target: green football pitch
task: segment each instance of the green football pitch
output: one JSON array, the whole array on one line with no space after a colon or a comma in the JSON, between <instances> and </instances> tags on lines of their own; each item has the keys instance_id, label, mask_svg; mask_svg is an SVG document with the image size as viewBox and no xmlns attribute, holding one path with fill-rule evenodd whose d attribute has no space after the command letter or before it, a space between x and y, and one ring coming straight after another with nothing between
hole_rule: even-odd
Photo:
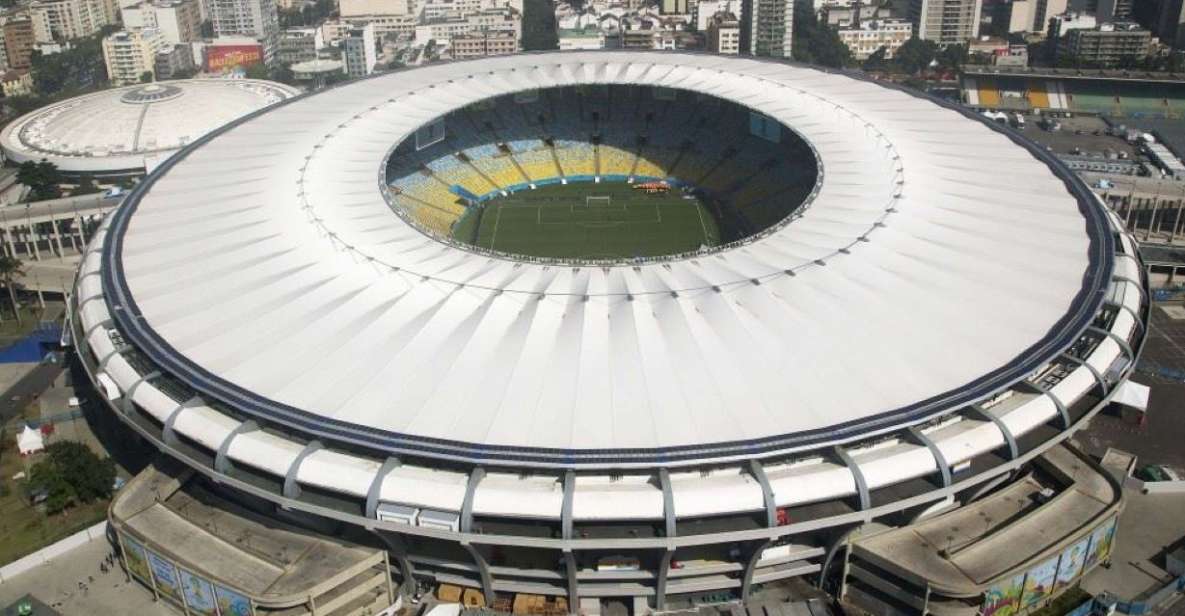
<instances>
[{"instance_id":1,"label":"green football pitch","mask_svg":"<svg viewBox=\"0 0 1185 616\"><path fill-rule=\"evenodd\" d=\"M698 199L673 190L667 194L646 194L625 183L575 183L567 185L549 185L493 199L466 214L454 227L453 236L460 241L501 252L554 258L623 258L664 255L697 250L702 246L712 247L720 244L720 235L715 219Z\"/></svg>"}]
</instances>

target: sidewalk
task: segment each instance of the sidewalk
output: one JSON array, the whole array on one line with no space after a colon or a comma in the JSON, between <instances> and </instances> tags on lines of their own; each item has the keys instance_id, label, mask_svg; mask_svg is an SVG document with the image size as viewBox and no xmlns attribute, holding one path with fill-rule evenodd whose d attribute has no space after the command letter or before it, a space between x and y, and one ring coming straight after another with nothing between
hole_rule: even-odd
<instances>
[{"instance_id":1,"label":"sidewalk","mask_svg":"<svg viewBox=\"0 0 1185 616\"><path fill-rule=\"evenodd\" d=\"M1082 588L1093 595L1107 591L1124 600L1140 599L1150 591L1161 587L1173 577L1164 570L1166 549L1174 545L1179 545L1185 537L1185 517L1181 513L1185 508L1185 494L1144 494L1129 489L1124 492L1128 500L1126 509L1120 517L1111 568L1098 568L1082 580Z\"/></svg>"},{"instance_id":2,"label":"sidewalk","mask_svg":"<svg viewBox=\"0 0 1185 616\"><path fill-rule=\"evenodd\" d=\"M104 614L135 614L139 616L176 616L177 612L163 604L155 602L151 591L133 581L128 581L122 568L117 564L105 574L101 573L99 565L111 551L111 546L104 540L95 540L60 556L48 563L0 584L0 606L7 605L28 593L67 616L90 616ZM85 590L78 585L85 584Z\"/></svg>"}]
</instances>

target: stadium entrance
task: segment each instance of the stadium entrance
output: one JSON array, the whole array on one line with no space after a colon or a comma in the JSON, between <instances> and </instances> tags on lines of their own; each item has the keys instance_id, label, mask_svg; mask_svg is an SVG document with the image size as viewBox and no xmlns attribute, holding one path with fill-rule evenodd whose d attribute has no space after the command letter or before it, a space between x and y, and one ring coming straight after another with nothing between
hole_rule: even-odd
<instances>
[{"instance_id":1,"label":"stadium entrance","mask_svg":"<svg viewBox=\"0 0 1185 616\"><path fill-rule=\"evenodd\" d=\"M699 93L642 86L599 85L527 91L486 100L458 109L422 127L397 147L386 162L387 193L394 208L424 232L506 256L570 260L617 260L696 254L764 232L786 220L811 196L821 171L813 149L791 129L741 105Z\"/></svg>"}]
</instances>

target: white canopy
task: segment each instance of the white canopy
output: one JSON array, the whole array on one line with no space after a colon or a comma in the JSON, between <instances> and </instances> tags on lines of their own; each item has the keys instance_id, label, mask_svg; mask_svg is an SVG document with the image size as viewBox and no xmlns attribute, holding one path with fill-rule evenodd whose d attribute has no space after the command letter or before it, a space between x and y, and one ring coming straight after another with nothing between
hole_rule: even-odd
<instances>
[{"instance_id":1,"label":"white canopy","mask_svg":"<svg viewBox=\"0 0 1185 616\"><path fill-rule=\"evenodd\" d=\"M21 456L35 453L44 449L44 441L40 431L32 428L26 424L24 428L17 438L18 449Z\"/></svg>"},{"instance_id":2,"label":"white canopy","mask_svg":"<svg viewBox=\"0 0 1185 616\"><path fill-rule=\"evenodd\" d=\"M1149 386L1133 382L1129 380L1120 384L1112 398L1112 402L1136 409L1142 412L1146 412L1148 404L1150 391Z\"/></svg>"}]
</instances>

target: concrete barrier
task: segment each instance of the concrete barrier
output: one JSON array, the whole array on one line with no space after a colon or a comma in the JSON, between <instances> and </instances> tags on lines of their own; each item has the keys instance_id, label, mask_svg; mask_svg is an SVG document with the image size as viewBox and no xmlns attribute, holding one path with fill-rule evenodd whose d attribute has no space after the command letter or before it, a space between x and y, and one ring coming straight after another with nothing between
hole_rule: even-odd
<instances>
[{"instance_id":1,"label":"concrete barrier","mask_svg":"<svg viewBox=\"0 0 1185 616\"><path fill-rule=\"evenodd\" d=\"M1129 476L1123 480L1123 488L1139 491L1146 494L1168 494L1185 493L1185 481L1144 481L1135 477Z\"/></svg>"},{"instance_id":2,"label":"concrete barrier","mask_svg":"<svg viewBox=\"0 0 1185 616\"><path fill-rule=\"evenodd\" d=\"M38 566L49 563L51 560L97 539L106 539L107 522L104 521L91 527L78 532L49 546L0 568L0 584L6 583L15 577Z\"/></svg>"}]
</instances>

